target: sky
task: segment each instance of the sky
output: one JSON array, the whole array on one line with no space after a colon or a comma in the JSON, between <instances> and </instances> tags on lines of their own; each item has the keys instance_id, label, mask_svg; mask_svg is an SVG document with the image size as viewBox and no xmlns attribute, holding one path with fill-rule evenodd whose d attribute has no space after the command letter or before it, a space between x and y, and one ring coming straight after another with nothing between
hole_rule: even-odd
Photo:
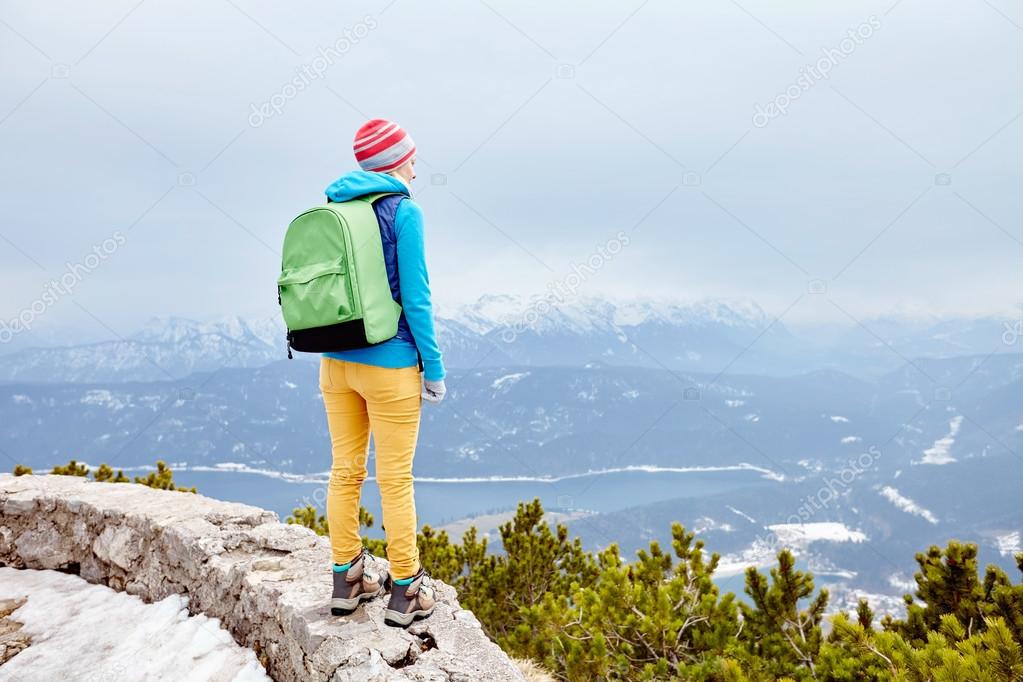
<instances>
[{"instance_id":1,"label":"sky","mask_svg":"<svg viewBox=\"0 0 1023 682\"><path fill-rule=\"evenodd\" d=\"M409 130L419 148L415 194L425 213L430 274L438 306L455 306L486 293L542 294L586 262L596 263L572 294L695 300L710 298L752 300L790 324L814 324L890 315L1004 315L1023 304L1023 168L1023 9L1005 0L809 2L479 2L424 3L408 1L276 3L251 0L134 0L94 3L0 0L0 323L30 319L21 341L74 332L83 338L130 334L154 315L275 317L281 241L290 218L323 200L323 187L355 166L350 147L355 129L370 117L392 118Z\"/></svg>"}]
</instances>

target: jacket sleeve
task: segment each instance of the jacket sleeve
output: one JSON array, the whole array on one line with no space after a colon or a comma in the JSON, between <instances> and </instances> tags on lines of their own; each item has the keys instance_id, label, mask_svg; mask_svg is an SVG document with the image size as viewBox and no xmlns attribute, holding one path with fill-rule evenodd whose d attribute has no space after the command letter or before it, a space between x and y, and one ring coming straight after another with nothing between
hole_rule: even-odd
<instances>
[{"instance_id":1,"label":"jacket sleeve","mask_svg":"<svg viewBox=\"0 0 1023 682\"><path fill-rule=\"evenodd\" d=\"M395 224L399 285L402 307L423 362L425 379L435 381L443 380L445 373L441 353L436 338L429 280L425 259L424 226L422 211L412 200L407 199L400 202L395 215Z\"/></svg>"}]
</instances>

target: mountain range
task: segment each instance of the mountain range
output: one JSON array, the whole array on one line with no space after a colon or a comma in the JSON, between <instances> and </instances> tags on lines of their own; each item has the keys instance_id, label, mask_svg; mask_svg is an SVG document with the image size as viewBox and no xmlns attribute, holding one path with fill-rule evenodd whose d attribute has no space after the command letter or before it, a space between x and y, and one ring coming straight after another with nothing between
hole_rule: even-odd
<instances>
[{"instance_id":1,"label":"mountain range","mask_svg":"<svg viewBox=\"0 0 1023 682\"><path fill-rule=\"evenodd\" d=\"M751 564L767 564L780 543L798 548L801 562L828 584L842 604L867 591L881 610L898 610L900 593L911 588L912 554L954 537L980 543L982 560L1010 566L1023 534L1019 492L1023 478L1023 351L1010 321L990 319L922 322L879 319L852 326L825 344L800 336L753 305L721 302L693 304L583 300L552 310L512 297L492 296L438 316L438 332L449 370L449 395L440 407L425 406L415 465L418 480L448 488L424 491L423 512L448 520L485 512L500 512L535 494L571 518L571 530L593 548L617 541L628 554L652 540L667 542L673 520L698 531L710 550L721 552L723 580ZM286 514L301 494L295 480L322 487L329 464L329 442L314 354L286 360L280 321L230 319L204 323L163 317L128 338L88 344L24 349L0 357L0 459L44 469L69 459L138 469L163 458L184 474L220 471L202 482L204 493L258 504L275 495Z\"/></svg>"},{"instance_id":2,"label":"mountain range","mask_svg":"<svg viewBox=\"0 0 1023 682\"><path fill-rule=\"evenodd\" d=\"M884 317L851 324L826 342L793 331L752 302L715 300L692 303L646 300L611 301L606 299L581 297L552 306L547 299L490 294L469 305L437 310L437 331L447 366L459 369L518 365L541 366L577 366L590 363L715 373L740 373L782 376L832 368L858 376L878 377L907 363L910 358L944 358L1000 352L1023 346L1023 323L996 318L927 320ZM86 383L178 379L197 372L228 368L257 368L286 357L285 326L277 316L249 321L238 317L202 322L173 317L153 319L131 337L86 343L22 348L0 356L0 382Z\"/></svg>"}]
</instances>

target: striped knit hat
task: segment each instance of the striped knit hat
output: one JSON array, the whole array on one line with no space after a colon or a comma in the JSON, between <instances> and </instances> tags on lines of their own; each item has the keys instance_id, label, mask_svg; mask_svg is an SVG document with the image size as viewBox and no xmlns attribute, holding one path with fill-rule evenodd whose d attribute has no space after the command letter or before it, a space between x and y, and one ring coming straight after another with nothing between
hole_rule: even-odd
<instances>
[{"instance_id":1,"label":"striped knit hat","mask_svg":"<svg viewBox=\"0 0 1023 682\"><path fill-rule=\"evenodd\" d=\"M362 169L366 171L388 172L400 167L410 160L417 150L411 137L396 123L383 119L373 119L360 127L356 134L354 142L354 151L356 159Z\"/></svg>"}]
</instances>

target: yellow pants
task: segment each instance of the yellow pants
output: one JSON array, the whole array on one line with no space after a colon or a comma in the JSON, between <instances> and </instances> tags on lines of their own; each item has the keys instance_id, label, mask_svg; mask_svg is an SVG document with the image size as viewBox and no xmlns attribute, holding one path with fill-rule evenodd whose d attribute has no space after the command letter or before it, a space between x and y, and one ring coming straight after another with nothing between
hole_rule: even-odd
<instances>
[{"instance_id":1,"label":"yellow pants","mask_svg":"<svg viewBox=\"0 0 1023 682\"><path fill-rule=\"evenodd\" d=\"M359 524L360 490L367 474L369 436L372 431L376 460L375 471L380 493L391 573L396 580L413 576L420 568L416 537L417 526L412 469L421 413L421 378L417 367L384 368L321 356L320 382L332 445L332 463L327 496L327 514L334 562L343 564L357 557L362 549Z\"/></svg>"}]
</instances>

